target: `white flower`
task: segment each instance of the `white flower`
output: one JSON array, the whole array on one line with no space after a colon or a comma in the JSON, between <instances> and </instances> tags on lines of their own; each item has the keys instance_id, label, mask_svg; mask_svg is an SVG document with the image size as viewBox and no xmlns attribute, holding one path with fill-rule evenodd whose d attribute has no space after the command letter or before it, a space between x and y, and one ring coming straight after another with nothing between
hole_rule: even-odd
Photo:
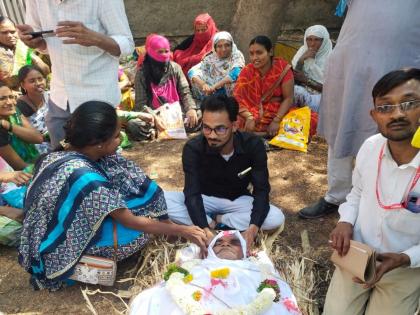
<instances>
[{"instance_id":1,"label":"white flower","mask_svg":"<svg viewBox=\"0 0 420 315\"><path fill-rule=\"evenodd\" d=\"M257 294L256 298L249 304L214 312L205 310L199 302L194 300L190 291L186 289L187 284L183 282L184 274L177 272L173 272L166 283L166 288L174 301L186 315L202 315L208 313L216 315L260 315L270 309L276 296L275 291L271 288L265 288Z\"/></svg>"}]
</instances>

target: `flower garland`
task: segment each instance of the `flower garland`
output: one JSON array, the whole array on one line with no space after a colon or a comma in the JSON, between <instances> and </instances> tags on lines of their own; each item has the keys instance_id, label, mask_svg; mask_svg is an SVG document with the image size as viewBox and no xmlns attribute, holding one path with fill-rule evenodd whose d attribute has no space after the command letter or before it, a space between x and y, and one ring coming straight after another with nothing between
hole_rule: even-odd
<instances>
[{"instance_id":1,"label":"flower garland","mask_svg":"<svg viewBox=\"0 0 420 315\"><path fill-rule=\"evenodd\" d=\"M183 282L187 284L193 280L193 277L191 273L186 269L176 265L177 264L171 264L168 266L168 270L164 273L164 280L167 281L168 281L171 275L176 272L184 275L183 280Z\"/></svg>"},{"instance_id":2,"label":"flower garland","mask_svg":"<svg viewBox=\"0 0 420 315\"><path fill-rule=\"evenodd\" d=\"M277 282L278 281L267 279L263 281L262 281L258 288L257 287L257 292L261 292L262 290L266 288L270 288L273 289L276 294L274 301L274 302L278 302L280 299L280 289Z\"/></svg>"},{"instance_id":3,"label":"flower garland","mask_svg":"<svg viewBox=\"0 0 420 315\"><path fill-rule=\"evenodd\" d=\"M274 301L279 300L280 296L279 286L275 280L266 280L261 283L257 290L258 293L256 297L251 303L223 310L219 310L211 313L207 310L203 308L199 302L201 299L202 293L199 289L190 294L186 295L184 287L186 283L192 280L192 275L185 269L174 265L170 265L168 270L163 277L166 281L166 288L174 301L186 315L201 315L205 314L218 315L241 315L245 314L250 315L257 315L262 314L271 308ZM225 279L229 276L230 272L229 268L215 269L211 274L212 278Z\"/></svg>"}]
</instances>

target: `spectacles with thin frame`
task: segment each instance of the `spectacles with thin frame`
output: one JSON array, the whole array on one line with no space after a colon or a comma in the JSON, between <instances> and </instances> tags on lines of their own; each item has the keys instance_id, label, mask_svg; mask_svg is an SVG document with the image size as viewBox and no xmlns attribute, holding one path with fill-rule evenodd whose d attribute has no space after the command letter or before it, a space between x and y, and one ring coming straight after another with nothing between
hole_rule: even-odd
<instances>
[{"instance_id":1,"label":"spectacles with thin frame","mask_svg":"<svg viewBox=\"0 0 420 315\"><path fill-rule=\"evenodd\" d=\"M214 128L212 128L206 125L203 125L202 130L203 134L208 135L209 135L214 131L216 135L221 136L225 135L229 129L229 127L223 126L218 126Z\"/></svg>"},{"instance_id":2,"label":"spectacles with thin frame","mask_svg":"<svg viewBox=\"0 0 420 315\"><path fill-rule=\"evenodd\" d=\"M404 102L397 104L389 104L377 105L375 106L375 110L376 112L386 114L391 113L398 107L402 112L406 112L414 109L420 106L420 100L411 100L409 101Z\"/></svg>"}]
</instances>

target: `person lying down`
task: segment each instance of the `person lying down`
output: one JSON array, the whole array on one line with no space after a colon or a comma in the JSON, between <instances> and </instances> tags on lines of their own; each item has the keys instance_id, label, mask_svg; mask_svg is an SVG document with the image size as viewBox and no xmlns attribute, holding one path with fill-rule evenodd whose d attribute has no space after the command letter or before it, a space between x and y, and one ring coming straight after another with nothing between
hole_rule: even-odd
<instances>
[{"instance_id":1,"label":"person lying down","mask_svg":"<svg viewBox=\"0 0 420 315\"><path fill-rule=\"evenodd\" d=\"M179 256L179 265L170 265L164 275L164 281L157 285L142 292L133 299L130 308L130 315L201 315L205 314L220 315L233 315L237 314L258 315L281 315L285 314L292 315L301 314L293 294L288 284L282 280L265 252L260 252L254 257L246 257L246 242L238 231L223 231L218 234L209 245L207 259L197 259L199 252L192 247L182 250ZM192 253L197 254L192 257Z\"/></svg>"}]
</instances>

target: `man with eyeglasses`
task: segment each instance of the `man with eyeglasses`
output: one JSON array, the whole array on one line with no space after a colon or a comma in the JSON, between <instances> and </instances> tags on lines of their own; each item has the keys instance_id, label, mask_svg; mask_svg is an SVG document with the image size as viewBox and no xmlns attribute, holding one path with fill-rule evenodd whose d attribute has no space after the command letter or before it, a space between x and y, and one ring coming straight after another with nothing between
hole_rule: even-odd
<instances>
[{"instance_id":1,"label":"man with eyeglasses","mask_svg":"<svg viewBox=\"0 0 420 315\"><path fill-rule=\"evenodd\" d=\"M260 138L252 134L237 131L236 119L238 112L238 104L234 98L225 96L209 96L202 103L203 117L202 134L188 141L184 147L182 159L185 176L184 192L165 192L169 217L174 221L181 224L196 225L205 229L209 243L213 236L211 229L219 228L222 224L228 227L242 231L249 249L252 244L259 229L272 230L282 225L284 221L284 215L280 209L269 204L269 194L270 190L269 177L267 166L267 157L263 142ZM251 183L253 192L248 189Z\"/></svg>"},{"instance_id":2,"label":"man with eyeglasses","mask_svg":"<svg viewBox=\"0 0 420 315\"><path fill-rule=\"evenodd\" d=\"M420 206L418 202L420 195L420 156L419 149L412 146L411 141L420 123L420 69L411 68L394 71L387 74L376 83L372 92L374 104L371 114L380 132L366 140L358 153L353 174L353 187L345 202L339 208L340 220L330 236L332 247L338 251L339 255L346 255L349 249L351 239L364 243L375 249L378 254L375 280L369 283L364 283L337 267L332 278L325 302L324 315L374 315L378 314L385 315L413 315L418 306L420 295Z\"/></svg>"}]
</instances>

